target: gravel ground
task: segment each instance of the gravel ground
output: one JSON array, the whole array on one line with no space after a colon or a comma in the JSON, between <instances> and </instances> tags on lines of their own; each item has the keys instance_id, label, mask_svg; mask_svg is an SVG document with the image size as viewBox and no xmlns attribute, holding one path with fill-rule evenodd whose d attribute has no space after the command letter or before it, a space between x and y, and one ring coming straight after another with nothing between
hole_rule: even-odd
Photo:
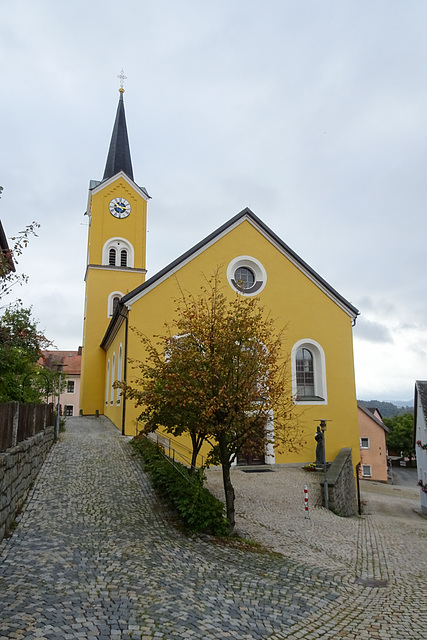
<instances>
[{"instance_id":1,"label":"gravel ground","mask_svg":"<svg viewBox=\"0 0 427 640\"><path fill-rule=\"evenodd\" d=\"M363 535L369 535L365 530L368 522L371 529L375 529L376 540L372 543L378 556L387 555L387 560L382 570L383 574L417 571L422 567L427 571L425 548L427 537L427 519L422 517L416 512L419 502L419 492L418 487L392 486L370 481L361 481L361 493L363 509L363 517L341 518L321 507L322 497L320 483L320 474L307 472L296 467L277 467L273 472L247 473L237 468L232 470L232 481L236 495L236 526L244 536L255 540L295 561L348 574L349 571L356 576L360 567L360 545ZM218 498L223 499L222 476L219 469L209 469L207 473L207 486ZM309 518L305 517L304 500L304 486L308 486L309 506ZM368 540L365 554L372 553ZM376 572L372 569L372 577ZM376 577L380 577L381 570Z\"/></svg>"}]
</instances>

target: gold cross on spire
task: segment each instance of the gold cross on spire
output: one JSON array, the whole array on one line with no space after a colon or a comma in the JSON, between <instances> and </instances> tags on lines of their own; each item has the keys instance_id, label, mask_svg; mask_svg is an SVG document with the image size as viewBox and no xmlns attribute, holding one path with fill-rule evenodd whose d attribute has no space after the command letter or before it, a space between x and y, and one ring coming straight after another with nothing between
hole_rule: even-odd
<instances>
[{"instance_id":1,"label":"gold cross on spire","mask_svg":"<svg viewBox=\"0 0 427 640\"><path fill-rule=\"evenodd\" d=\"M117 76L120 80L120 87L119 91L122 93L124 92L123 83L124 85L124 80L128 77L124 75L124 71L122 67L121 73Z\"/></svg>"}]
</instances>

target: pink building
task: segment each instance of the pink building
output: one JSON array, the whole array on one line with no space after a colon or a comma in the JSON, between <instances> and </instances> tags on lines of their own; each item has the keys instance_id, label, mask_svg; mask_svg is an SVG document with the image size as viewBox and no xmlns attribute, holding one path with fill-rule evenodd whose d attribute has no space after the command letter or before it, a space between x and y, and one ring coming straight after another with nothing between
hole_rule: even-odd
<instances>
[{"instance_id":1,"label":"pink building","mask_svg":"<svg viewBox=\"0 0 427 640\"><path fill-rule=\"evenodd\" d=\"M381 415L375 407L370 409L363 407L358 401L358 419L361 461L359 475L362 478L384 482L388 482L388 474L386 436L388 429L382 421Z\"/></svg>"},{"instance_id":2,"label":"pink building","mask_svg":"<svg viewBox=\"0 0 427 640\"><path fill-rule=\"evenodd\" d=\"M55 369L55 365L62 365L62 371L66 381L65 388L61 394L60 399L60 403L62 415L69 416L79 416L79 410L80 381L81 365L81 348L77 351L67 351L47 350L43 351L43 357L42 364L47 367Z\"/></svg>"}]
</instances>

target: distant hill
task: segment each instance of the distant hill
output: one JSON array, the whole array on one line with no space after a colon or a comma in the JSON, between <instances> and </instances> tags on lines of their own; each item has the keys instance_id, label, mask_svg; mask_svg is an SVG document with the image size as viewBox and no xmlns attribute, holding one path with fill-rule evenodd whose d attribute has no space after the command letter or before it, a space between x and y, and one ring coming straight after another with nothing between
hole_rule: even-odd
<instances>
[{"instance_id":1,"label":"distant hill","mask_svg":"<svg viewBox=\"0 0 427 640\"><path fill-rule=\"evenodd\" d=\"M406 413L412 413L413 415L414 410L413 406L407 405L403 407L403 403L398 402L398 404L376 400L357 400L361 405L366 408L377 408L383 418L390 418L397 415L398 416L402 415Z\"/></svg>"}]
</instances>

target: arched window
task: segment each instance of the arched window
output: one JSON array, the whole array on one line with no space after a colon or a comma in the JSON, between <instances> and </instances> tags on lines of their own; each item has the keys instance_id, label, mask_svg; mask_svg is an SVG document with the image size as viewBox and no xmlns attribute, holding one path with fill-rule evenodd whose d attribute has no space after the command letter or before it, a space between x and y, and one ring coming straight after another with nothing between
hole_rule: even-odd
<instances>
[{"instance_id":1,"label":"arched window","mask_svg":"<svg viewBox=\"0 0 427 640\"><path fill-rule=\"evenodd\" d=\"M106 383L106 387L105 400L105 404L108 405L109 387L109 381L110 365L110 361L109 359L107 364Z\"/></svg>"},{"instance_id":2,"label":"arched window","mask_svg":"<svg viewBox=\"0 0 427 640\"><path fill-rule=\"evenodd\" d=\"M297 390L297 397L299 398L313 396L315 395L314 380L314 364L313 355L309 349L305 348L299 348L296 354L296 368Z\"/></svg>"},{"instance_id":3,"label":"arched window","mask_svg":"<svg viewBox=\"0 0 427 640\"><path fill-rule=\"evenodd\" d=\"M112 301L113 303L113 313L114 313L116 309L119 302L120 298L119 296L114 296Z\"/></svg>"},{"instance_id":4,"label":"arched window","mask_svg":"<svg viewBox=\"0 0 427 640\"><path fill-rule=\"evenodd\" d=\"M115 353L113 353L112 360L111 379L111 387L110 404L112 405L114 401L114 385L113 387L115 380Z\"/></svg>"},{"instance_id":5,"label":"arched window","mask_svg":"<svg viewBox=\"0 0 427 640\"><path fill-rule=\"evenodd\" d=\"M120 344L118 357L117 374L117 380L119 383L122 379L122 344ZM121 400L121 389L117 387L116 392L116 404L120 406Z\"/></svg>"},{"instance_id":6,"label":"arched window","mask_svg":"<svg viewBox=\"0 0 427 640\"><path fill-rule=\"evenodd\" d=\"M105 265L114 266L119 268L124 267L129 267L133 268L134 264L134 249L130 242L122 238L116 237L118 238L110 238L104 245L102 255L102 264Z\"/></svg>"},{"instance_id":7,"label":"arched window","mask_svg":"<svg viewBox=\"0 0 427 640\"><path fill-rule=\"evenodd\" d=\"M123 296L124 295L122 292L118 291L114 291L109 294L107 305L107 317L111 318L120 300Z\"/></svg>"},{"instance_id":8,"label":"arched window","mask_svg":"<svg viewBox=\"0 0 427 640\"><path fill-rule=\"evenodd\" d=\"M327 389L325 356L323 348L314 340L308 338L299 341L294 345L291 353L292 375L292 385L293 397L298 404L327 404Z\"/></svg>"}]
</instances>

